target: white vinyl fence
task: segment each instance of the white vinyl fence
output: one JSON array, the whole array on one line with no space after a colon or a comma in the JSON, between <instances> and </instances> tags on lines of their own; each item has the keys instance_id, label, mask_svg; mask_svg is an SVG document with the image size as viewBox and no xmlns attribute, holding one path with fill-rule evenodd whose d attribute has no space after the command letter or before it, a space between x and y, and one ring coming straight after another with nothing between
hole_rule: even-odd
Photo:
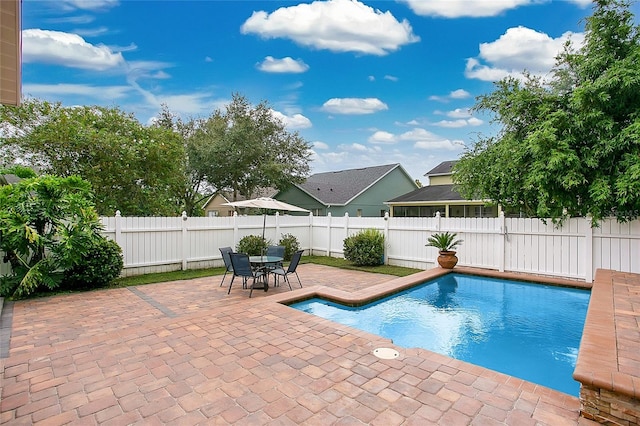
<instances>
[{"instance_id":1,"label":"white vinyl fence","mask_svg":"<svg viewBox=\"0 0 640 426\"><path fill-rule=\"evenodd\" d=\"M343 239L367 228L376 228L385 234L385 263L422 269L436 267L437 249L425 246L427 238L434 232L445 231L457 232L464 241L458 248L459 265L577 279L591 282L596 269L603 268L636 273L640 273L640 221L619 224L613 219L602 222L598 228L591 228L589 219L575 218L568 220L558 229L549 220L546 225L540 219L509 218L418 218L303 216L269 216L193 217L103 217L104 234L122 246L125 267L123 272L125 276L154 272L222 266L219 248L226 246L235 248L240 239L247 235L262 235L264 225L265 238L275 244L285 234L293 234L307 254L343 257ZM1 274L9 273L8 265L0 263Z\"/></svg>"}]
</instances>

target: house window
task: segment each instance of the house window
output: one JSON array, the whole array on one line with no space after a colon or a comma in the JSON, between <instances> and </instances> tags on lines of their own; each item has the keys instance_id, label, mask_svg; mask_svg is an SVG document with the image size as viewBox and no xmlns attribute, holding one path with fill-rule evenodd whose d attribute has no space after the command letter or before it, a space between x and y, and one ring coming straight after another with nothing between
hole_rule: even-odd
<instances>
[{"instance_id":1,"label":"house window","mask_svg":"<svg viewBox=\"0 0 640 426\"><path fill-rule=\"evenodd\" d=\"M219 215L219 211L217 210L211 210L207 211L207 216L210 217L218 217Z\"/></svg>"},{"instance_id":2,"label":"house window","mask_svg":"<svg viewBox=\"0 0 640 426\"><path fill-rule=\"evenodd\" d=\"M357 211L356 216L358 217L362 217L362 209L357 209Z\"/></svg>"},{"instance_id":3,"label":"house window","mask_svg":"<svg viewBox=\"0 0 640 426\"><path fill-rule=\"evenodd\" d=\"M446 210L444 205L438 205L434 206L393 206L393 217L434 217L438 211L441 215L441 216L445 217L445 212Z\"/></svg>"}]
</instances>

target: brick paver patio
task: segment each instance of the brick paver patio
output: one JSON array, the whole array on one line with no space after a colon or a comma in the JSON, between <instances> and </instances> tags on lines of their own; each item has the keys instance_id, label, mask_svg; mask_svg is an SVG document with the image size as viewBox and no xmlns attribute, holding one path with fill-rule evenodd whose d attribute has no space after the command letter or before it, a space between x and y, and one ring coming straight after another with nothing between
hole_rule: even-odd
<instances>
[{"instance_id":1,"label":"brick paver patio","mask_svg":"<svg viewBox=\"0 0 640 426\"><path fill-rule=\"evenodd\" d=\"M253 298L235 282L229 296L216 277L5 303L0 332L0 424L93 425L226 424L243 425L349 425L353 424L392 425L586 425L592 422L578 418L579 399L549 389L424 350L396 348L390 341L288 308L276 302L291 295L288 286L253 292ZM294 292L303 294L316 285L364 295L374 285L388 285L395 277L344 270L304 263L297 269L306 288ZM378 346L398 349L400 358L392 360L379 359L371 353ZM426 271L420 275L429 276L434 271Z\"/></svg>"}]
</instances>

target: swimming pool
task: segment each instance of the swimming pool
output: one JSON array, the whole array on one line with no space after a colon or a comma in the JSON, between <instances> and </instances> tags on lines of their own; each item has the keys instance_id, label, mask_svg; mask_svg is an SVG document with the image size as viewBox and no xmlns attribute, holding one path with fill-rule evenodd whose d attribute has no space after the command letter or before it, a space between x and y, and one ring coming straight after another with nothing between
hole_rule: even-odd
<instances>
[{"instance_id":1,"label":"swimming pool","mask_svg":"<svg viewBox=\"0 0 640 426\"><path fill-rule=\"evenodd\" d=\"M576 396L579 394L579 383L572 379L590 295L589 290L560 287L452 273L442 276L370 304L358 307L350 307L317 298L294 303L291 307L346 325L391 339L396 345L408 348L419 347L488 368Z\"/></svg>"}]
</instances>

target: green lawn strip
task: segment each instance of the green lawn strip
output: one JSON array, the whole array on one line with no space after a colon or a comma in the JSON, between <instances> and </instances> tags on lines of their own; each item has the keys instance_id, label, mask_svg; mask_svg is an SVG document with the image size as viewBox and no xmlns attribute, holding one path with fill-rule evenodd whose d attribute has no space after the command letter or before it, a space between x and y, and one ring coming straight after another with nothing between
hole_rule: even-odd
<instances>
[{"instance_id":1,"label":"green lawn strip","mask_svg":"<svg viewBox=\"0 0 640 426\"><path fill-rule=\"evenodd\" d=\"M191 279L224 274L224 267L212 268L149 274L118 278L110 287L122 287L172 281ZM311 263L351 270L357 270L366 272L392 275L402 277L421 271L421 269L407 268L389 265L367 266L357 266L344 259L322 256L303 256L300 263Z\"/></svg>"},{"instance_id":2,"label":"green lawn strip","mask_svg":"<svg viewBox=\"0 0 640 426\"><path fill-rule=\"evenodd\" d=\"M223 267L219 267L215 268L198 269L146 274L119 278L109 287L123 287L173 281L193 279L224 274L225 268Z\"/></svg>"}]
</instances>

